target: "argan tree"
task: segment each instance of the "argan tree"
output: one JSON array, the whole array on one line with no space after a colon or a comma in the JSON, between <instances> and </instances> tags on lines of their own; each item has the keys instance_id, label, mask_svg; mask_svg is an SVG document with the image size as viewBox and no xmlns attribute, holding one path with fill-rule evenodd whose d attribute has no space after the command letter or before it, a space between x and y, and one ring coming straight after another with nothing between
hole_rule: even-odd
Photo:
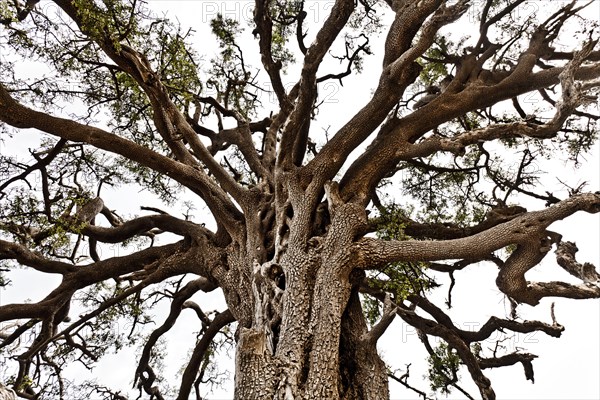
<instances>
[{"instance_id":1,"label":"argan tree","mask_svg":"<svg viewBox=\"0 0 600 400\"><path fill-rule=\"evenodd\" d=\"M216 15L209 22L220 53L209 63L191 47L201 39L136 0L59 0L48 2L14 0L1 3L0 117L5 143L28 140L29 155L4 145L1 156L0 209L2 284L9 292L11 276L20 266L62 278L40 301L0 305L1 343L7 363L2 380L22 398L127 398L125 393L89 382L78 386L63 374L66 366L76 361L90 367L107 351L136 343L141 349L132 379L141 396L156 399L200 397L201 384L210 379L217 348L229 343L235 347L235 399L386 399L389 378L396 379L426 399L429 395L390 370L378 355L376 343L396 317L416 329L429 355L431 386L438 391L463 390L456 372L464 366L484 399L496 398L485 369L523 364L526 378L533 381L533 353L490 351L480 344L496 332L541 332L558 338L564 328L556 321L526 321L519 317L519 305L535 306L546 297L585 299L600 297L599 275L593 265L575 260L576 245L547 227L578 212L600 212L600 195L566 180L564 195L540 186L541 166L563 158L577 165L595 143L596 97L600 83L600 54L589 4L547 2L535 13L517 13L524 0L451 1L334 0L320 21L308 21L304 0L256 0L248 20ZM513 309L505 315L491 318L477 330L461 330L448 314L456 270L467 280L469 268L478 263L495 272L495 283ZM169 389L162 374L162 341L186 308L196 311L198 336L177 384ZM351 85L366 76L379 79L359 109L330 118L323 97L324 84ZM557 257L551 264L567 271L581 282L529 281L525 275L552 251ZM212 313L192 299L194 295L221 289L228 309ZM127 185L149 194L108 202L110 192ZM450 280L447 304L434 304L430 292ZM118 209L138 200L141 214L125 218ZM114 321L129 321L130 332L111 330ZM167 314L159 320L152 307L169 303ZM164 201L164 207L147 207L149 195ZM171 207L186 198L188 213ZM378 70L363 68L370 59L377 59ZM191 215L204 206L210 215ZM330 127L319 122L326 117L336 122ZM373 51L378 34L384 46Z\"/></svg>"}]
</instances>

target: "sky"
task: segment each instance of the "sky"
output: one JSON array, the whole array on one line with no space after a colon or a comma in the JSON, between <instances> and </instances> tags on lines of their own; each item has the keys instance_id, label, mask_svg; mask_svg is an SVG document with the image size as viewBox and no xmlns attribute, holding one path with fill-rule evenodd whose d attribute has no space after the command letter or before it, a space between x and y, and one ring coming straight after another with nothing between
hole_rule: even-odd
<instances>
[{"instance_id":1,"label":"sky","mask_svg":"<svg viewBox=\"0 0 600 400\"><path fill-rule=\"evenodd\" d=\"M526 381L521 365L483 371L491 380L499 400L531 399L550 400L600 399L600 304L598 300L577 301L560 299L556 301L555 311L558 322L567 327L561 339L550 338L541 333L515 335L504 343L507 350L524 349L539 356L534 365L536 384ZM491 315L508 316L510 309L495 284L496 268L490 264L480 264L456 273L457 285L453 293L453 308L448 312L463 329L478 329ZM200 54L205 54L204 63L209 67L211 58L219 56L216 41L211 38L208 22L220 12L225 16L242 20L252 19L252 1L152 0L147 4L153 11L166 13L195 30L194 48ZM359 79L346 79L343 86L333 81L320 88L324 104L319 115L322 129L332 133L365 103L379 76L384 34L371 40L374 55L365 60L364 72ZM426 369L426 353L413 328L396 319L377 346L383 358L394 369L405 370L406 364L412 363L410 383L420 389L429 389L424 376ZM600 216L580 213L550 227L562 233L565 240L576 241L580 250L578 260L600 264ZM199 325L193 312L184 312L167 338L166 376L174 376L185 361ZM27 299L34 301L45 296L59 281L22 269L10 279L15 283L7 290L0 290L0 305ZM559 188L556 178L560 176L579 182L588 182L591 190L600 189L600 143L596 144L588 163L575 171L557 159L549 160L550 173L544 177L543 184L548 188ZM136 351L126 351L101 362L92 374L112 386L131 387ZM112 208L118 208L123 215L139 213L139 206L161 206L151 195L129 188L105 192L105 201ZM556 265L552 251L540 266L535 267L527 276L533 280L572 279ZM309 28L308 44L316 31L316 26L324 21L333 3L329 1L307 1ZM520 306L520 317L550 322L550 300L544 299L538 307ZM0 145L0 151L24 151L38 140L34 132L28 132ZM232 398L233 362L222 355L219 367L230 372L231 380L208 396L211 400ZM196 295L193 299L207 308L225 309L224 304L218 293ZM516 10L521 16L563 2L537 1ZM257 43L251 39L244 42L243 48L250 64L258 67ZM416 395L393 381L390 386L392 399L415 399ZM466 371L462 371L463 387L477 397L478 391ZM276 108L275 99L265 93L261 99L267 111ZM443 304L446 294L445 287L433 293L432 298L436 304ZM346 67L329 62L323 66L324 72L338 71ZM290 67L285 83L293 84L298 70ZM199 205L194 216L199 219L207 218L207 210ZM543 208L542 202L527 202L529 210ZM600 14L600 6L592 5L589 17ZM83 371L74 364L72 374L82 377ZM40 5L50 11L54 4L41 1ZM493 338L483 343L484 348L495 345ZM455 391L449 398L454 399L464 398ZM447 277L439 275L440 282L447 282ZM259 83L268 89L268 80ZM158 309L156 314L163 314L166 309ZM160 237L158 244L165 243Z\"/></svg>"}]
</instances>

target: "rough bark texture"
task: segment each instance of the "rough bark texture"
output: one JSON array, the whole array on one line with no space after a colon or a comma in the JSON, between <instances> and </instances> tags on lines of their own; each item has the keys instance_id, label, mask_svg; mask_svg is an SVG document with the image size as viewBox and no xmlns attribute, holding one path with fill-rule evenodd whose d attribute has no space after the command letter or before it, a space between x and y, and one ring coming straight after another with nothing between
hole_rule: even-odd
<instances>
[{"instance_id":1,"label":"rough bark texture","mask_svg":"<svg viewBox=\"0 0 600 400\"><path fill-rule=\"evenodd\" d=\"M381 1L379 5L390 15L378 83L356 115L341 115L340 128L317 146L323 135L314 126L320 106L319 83L331 78L343 79L351 73L319 75L335 41L344 41L349 72L368 51L368 25L376 12L371 1L336 0L317 29L314 41L306 45L304 4L255 0L253 34L279 109L254 122L250 117L261 112L248 94L257 84L245 63L233 23L215 20L213 28L224 51L211 80L189 79L189 68L199 75L192 53L185 50L180 34L154 37L163 20L153 19L146 29L131 22L144 12L86 0L55 0L78 39L58 41L67 50L55 60L53 48L37 47L56 65L94 77L96 69L104 72L82 97L92 115L106 102L115 113L114 131L95 126L90 119L62 118L35 106L40 91L21 82L0 81L0 120L19 134L32 128L59 140L32 152L36 163L24 166L7 157L0 186L0 201L27 205L6 212L0 221L0 258L40 272L63 276L59 285L38 302L0 305L0 321L16 321L1 336L0 348L24 345L15 360L14 388L22 399L43 398L47 393L62 398L65 390L59 349L67 348L91 366L104 351L83 334L114 314L138 322L142 311L165 299L171 303L166 319L146 339L134 377L138 391L158 400L171 397L162 392L155 366L155 350L186 308L195 312L200 322L198 339L182 375L177 399L184 399L200 387L218 337L235 342L235 400L376 400L389 398L387 367L377 353L377 342L396 316L417 329L431 360L442 362L427 338L440 337L468 371L482 398L492 400L497 396L483 370L522 363L526 378L533 381L532 354L518 352L484 357L471 347L498 331L541 332L558 337L564 329L558 322L517 321L517 304L536 305L545 297L600 298L600 275L592 264L575 260L576 246L547 227L578 212L600 213L600 194L572 189L564 199L530 188L537 177L529 174L537 144L551 139L582 152L594 142L592 128L572 128L572 116L588 122L599 118L582 108L598 90L600 71L597 41L592 37L572 52L555 51L552 45L566 21L581 13L574 2L560 7L543 22L525 21L510 31L502 25L523 1L509 1L503 9L491 0L475 6L464 0ZM426 269L450 274L478 262L492 262L498 269L495 283L515 307L511 319L492 317L476 333L458 328L443 309L429 301ZM136 181L166 197L174 181L199 203L206 205L216 223L216 230L149 206L142 209L150 214L125 221L100 197L102 185L113 180ZM479 39L473 47L454 48L440 37L440 30L465 16L469 8L479 13ZM412 216L409 203L382 204L385 178L395 179L401 170L414 179L413 195L420 208ZM29 34L14 27L34 13L33 28L53 38L53 27L29 0L26 6L14 1L14 17L0 19L14 39ZM543 260L555 245L558 265L583 283L530 282L525 275ZM129 254L101 258L100 245L167 233L179 237L174 243L137 249ZM301 72L295 85L287 91L282 82L282 36L299 41ZM523 157L515 175L495 166L487 144L521 146ZM540 91L554 113L543 119L524 113L518 96ZM194 294L221 289L228 309L210 314L191 299ZM107 172L88 149L126 159L137 167L123 178L119 165ZM71 302L90 287L97 291L85 299L96 306L83 315L69 317ZM444 388L462 390L451 364L436 369ZM359 294L369 295L382 309L376 321L367 320ZM511 203L517 194L545 201L533 212ZM11 186L21 182L38 196L28 203ZM492 107L510 99L516 110L508 118ZM492 26L513 35L507 43L487 34ZM95 393L120 400L126 396L96 385ZM46 245L53 238L62 238L68 254ZM132 123L121 125L120 103L131 113ZM204 84L219 88L217 97L204 96ZM18 52L28 47L16 40L3 43ZM494 188L485 195L476 184L486 179ZM442 204L446 195L458 204L449 212ZM362 27L358 38L345 34L354 24ZM79 176L89 174L92 187L83 189ZM193 61L172 72L173 65L188 58ZM419 81L429 87L409 95ZM41 177L38 185L27 180L34 172ZM237 328L231 336L225 328L235 320ZM0 385L0 400L12 395ZM402 378L392 377L425 398ZM104 85L115 90L102 98ZM40 380L50 370L47 386ZM28 343L24 338L39 327ZM550 99L548 89L561 95Z\"/></svg>"},{"instance_id":2,"label":"rough bark texture","mask_svg":"<svg viewBox=\"0 0 600 400\"><path fill-rule=\"evenodd\" d=\"M0 384L0 400L16 400L16 396L15 392L11 389L6 387L2 384Z\"/></svg>"}]
</instances>

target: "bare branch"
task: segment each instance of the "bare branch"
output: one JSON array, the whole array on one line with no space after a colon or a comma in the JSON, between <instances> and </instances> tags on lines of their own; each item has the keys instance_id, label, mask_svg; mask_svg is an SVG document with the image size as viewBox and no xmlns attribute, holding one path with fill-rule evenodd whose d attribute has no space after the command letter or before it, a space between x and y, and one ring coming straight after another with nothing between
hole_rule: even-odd
<instances>
[{"instance_id":1,"label":"bare branch","mask_svg":"<svg viewBox=\"0 0 600 400\"><path fill-rule=\"evenodd\" d=\"M308 135L308 129L303 129L305 125L310 123L310 114L316 97L317 71L326 53L347 22L354 10L355 5L353 0L336 0L330 14L317 34L315 40L307 50L305 57L300 81L297 101L282 134L279 154L277 163L286 167L293 165L300 166L306 150Z\"/></svg>"}]
</instances>

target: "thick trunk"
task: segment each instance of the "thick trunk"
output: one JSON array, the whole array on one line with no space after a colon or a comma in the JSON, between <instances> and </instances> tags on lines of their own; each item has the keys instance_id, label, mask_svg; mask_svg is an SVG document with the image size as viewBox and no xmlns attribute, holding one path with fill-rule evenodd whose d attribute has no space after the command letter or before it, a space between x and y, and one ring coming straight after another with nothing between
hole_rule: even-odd
<instances>
[{"instance_id":1,"label":"thick trunk","mask_svg":"<svg viewBox=\"0 0 600 400\"><path fill-rule=\"evenodd\" d=\"M235 392L234 399L273 399L280 370L277 366L277 362L267 349L267 335L263 332L257 331L253 329L241 328L236 354Z\"/></svg>"},{"instance_id":2,"label":"thick trunk","mask_svg":"<svg viewBox=\"0 0 600 400\"><path fill-rule=\"evenodd\" d=\"M375 400L389 398L387 371L386 365L379 356L376 349L376 342L367 336L366 323L357 290L353 290L346 310L343 316L340 350L340 360L341 384L340 398L344 400L348 399Z\"/></svg>"},{"instance_id":3,"label":"thick trunk","mask_svg":"<svg viewBox=\"0 0 600 400\"><path fill-rule=\"evenodd\" d=\"M386 366L377 353L375 343L365 339L366 327L357 293L354 290L341 320L341 330L336 343L315 343L313 335L306 341L303 355L305 367L298 371L297 365L290 365L275 355L271 355L266 344L269 339L264 331L242 328L238 342L236 358L235 399L279 399L283 400L298 399L310 399L377 400L389 398ZM331 324L332 329L336 329L334 321L323 321L323 325ZM300 372L295 380L296 372Z\"/></svg>"},{"instance_id":4,"label":"thick trunk","mask_svg":"<svg viewBox=\"0 0 600 400\"><path fill-rule=\"evenodd\" d=\"M328 205L326 215L318 219L318 196L299 191L289 192L290 203L281 202L274 226L274 250L268 255L255 252L269 247L256 241L260 232L260 227L247 237L247 245L231 248L243 250L243 255L227 255L236 265L230 271L250 271L249 280L238 280L232 292L251 287L251 298L238 303L228 301L232 312L248 315L247 310L252 309L251 318L237 318L240 324L236 360L235 398L240 400L269 399L293 400L384 399L388 397L386 367L376 352L376 339L369 334L362 310L357 289L364 278L364 272L356 267L361 263L353 249L354 242L367 222L364 208L351 204L344 204L334 183L325 187Z\"/></svg>"},{"instance_id":5,"label":"thick trunk","mask_svg":"<svg viewBox=\"0 0 600 400\"><path fill-rule=\"evenodd\" d=\"M389 397L386 367L376 351L376 342L369 337L357 290L358 284L364 275L349 268L342 268L347 262L347 254L337 252L324 258L332 263L314 263L314 254L285 258L288 262L292 259L304 261L302 265L287 265L284 269L297 272L288 274L281 309L283 314L275 325L263 316L269 315L258 307L255 318L260 314L261 323L254 322L253 328L239 328L236 359L235 398L240 400L253 399L322 399L326 400L339 399L385 399ZM273 295L255 290L255 299L268 297ZM256 285L255 289L264 289L267 285Z\"/></svg>"}]
</instances>

